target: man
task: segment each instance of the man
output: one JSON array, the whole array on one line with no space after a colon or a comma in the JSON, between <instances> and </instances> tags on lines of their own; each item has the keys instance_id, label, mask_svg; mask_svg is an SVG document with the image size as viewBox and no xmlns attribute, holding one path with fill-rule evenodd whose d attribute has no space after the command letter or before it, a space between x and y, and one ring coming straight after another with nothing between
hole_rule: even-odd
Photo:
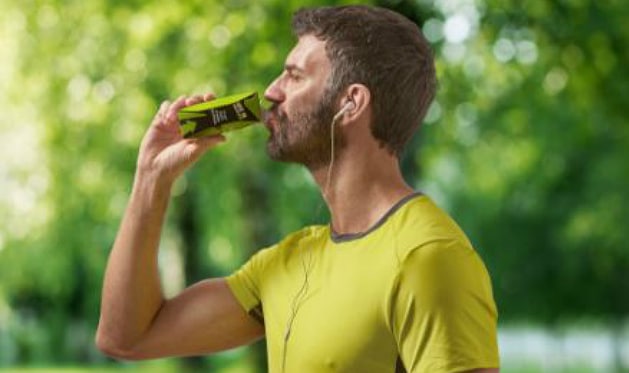
<instances>
[{"instance_id":1,"label":"man","mask_svg":"<svg viewBox=\"0 0 629 373\"><path fill-rule=\"evenodd\" d=\"M264 121L270 133L267 150L272 159L305 164L320 187L331 214L330 225L309 227L290 235L276 245L258 252L237 272L228 277L201 281L168 301L162 295L157 266L158 242L172 182L207 150L225 139L221 136L183 140L178 132L177 111L185 106L213 98L210 94L163 103L142 142L131 197L109 260L104 283L101 318L96 343L106 354L123 359L133 359L206 354L246 344L263 336L267 337L269 372L497 372L499 366L496 337L496 312L489 277L482 262L458 226L425 196L409 187L400 173L399 154L420 123L434 95L436 84L432 52L416 25L394 12L365 6L301 10L294 16L293 27L299 41L287 58L283 73L269 86L264 96L274 104Z\"/></svg>"}]
</instances>

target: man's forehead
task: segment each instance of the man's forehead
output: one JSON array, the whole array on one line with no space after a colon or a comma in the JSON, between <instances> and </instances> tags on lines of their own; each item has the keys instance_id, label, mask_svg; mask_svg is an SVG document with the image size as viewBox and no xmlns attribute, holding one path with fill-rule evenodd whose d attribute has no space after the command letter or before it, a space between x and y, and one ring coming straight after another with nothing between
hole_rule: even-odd
<instances>
[{"instance_id":1,"label":"man's forehead","mask_svg":"<svg viewBox=\"0 0 629 373\"><path fill-rule=\"evenodd\" d=\"M312 35L305 35L299 38L298 42L287 57L285 67L296 70L311 71L316 68L320 68L329 65L329 61L325 49L325 42Z\"/></svg>"}]
</instances>

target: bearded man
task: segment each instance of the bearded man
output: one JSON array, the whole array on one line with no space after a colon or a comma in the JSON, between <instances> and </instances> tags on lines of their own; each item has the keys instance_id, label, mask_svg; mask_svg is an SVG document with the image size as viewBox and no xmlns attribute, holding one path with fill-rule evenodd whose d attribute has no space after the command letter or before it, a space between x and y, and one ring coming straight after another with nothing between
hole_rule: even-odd
<instances>
[{"instance_id":1,"label":"bearded man","mask_svg":"<svg viewBox=\"0 0 629 373\"><path fill-rule=\"evenodd\" d=\"M295 14L292 27L299 40L286 59L283 73L266 89L265 98L273 104L264 121L270 133L267 150L273 160L304 164L320 187L332 218L328 225L307 227L291 234L273 246L259 251L236 272L225 278L209 279L191 286L170 300L163 297L156 262L160 233L173 181L206 151L226 139L220 136L184 140L178 132L177 112L184 107L214 98L211 94L182 98L162 104L141 144L133 189L106 271L97 344L105 353L118 358L133 359L208 354L246 344L263 337L267 339L269 372L498 372L499 361L496 334L497 313L487 269L458 225L427 196L407 185L400 170L399 157L408 141L419 126L435 94L436 82L432 51L416 25L397 13L368 5L304 9Z\"/></svg>"}]
</instances>

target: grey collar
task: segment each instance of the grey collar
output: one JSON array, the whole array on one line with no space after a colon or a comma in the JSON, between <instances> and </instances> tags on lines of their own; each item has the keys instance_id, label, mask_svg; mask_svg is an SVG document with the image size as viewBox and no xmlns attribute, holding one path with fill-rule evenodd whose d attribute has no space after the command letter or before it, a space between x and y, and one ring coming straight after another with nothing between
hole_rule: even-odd
<instances>
[{"instance_id":1,"label":"grey collar","mask_svg":"<svg viewBox=\"0 0 629 373\"><path fill-rule=\"evenodd\" d=\"M351 241L359 239L365 236L374 231L384 224L388 219L393 214L409 201L414 198L423 194L422 192L416 191L402 198L387 211L374 225L367 230L362 232L352 233L339 234L333 231L331 226L329 226L331 239L334 243L339 243Z\"/></svg>"}]
</instances>

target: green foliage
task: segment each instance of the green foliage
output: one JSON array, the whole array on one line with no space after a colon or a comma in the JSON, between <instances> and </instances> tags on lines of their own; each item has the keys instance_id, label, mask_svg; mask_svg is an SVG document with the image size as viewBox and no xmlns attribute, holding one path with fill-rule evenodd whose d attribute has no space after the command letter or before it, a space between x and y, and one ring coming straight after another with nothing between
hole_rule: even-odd
<instances>
[{"instance_id":1,"label":"green foliage","mask_svg":"<svg viewBox=\"0 0 629 373\"><path fill-rule=\"evenodd\" d=\"M456 7L450 2L435 1L431 6L421 8L425 18L424 31L436 44L440 91L421 135L423 148L410 155L425 170L418 184L447 207L472 237L492 273L496 296L503 320L519 318L550 322L583 316L625 318L629 311L629 282L625 273L629 267L629 244L624 226L629 217L629 175L626 164L629 159L629 129L626 118L629 101L628 74L627 70L629 35L621 20L629 13L626 5L619 2L570 1L556 2L489 1L483 4L463 1Z\"/></svg>"},{"instance_id":2,"label":"green foliage","mask_svg":"<svg viewBox=\"0 0 629 373\"><path fill-rule=\"evenodd\" d=\"M0 178L0 365L37 362L102 362L106 359L93 349L92 335L96 325L103 268L131 187L138 144L160 101L180 95L213 91L220 95L256 90L260 93L279 71L294 40L290 34L290 14L298 7L323 1L104 1L0 1L0 100L2 140ZM382 5L399 10L422 25L436 49L440 91L420 135L416 137L403 162L408 180L447 207L470 235L491 271L502 319L525 318L551 323L565 317L587 316L619 319L627 316L629 251L624 225L629 219L629 175L626 164L629 158L627 70L629 31L624 25L628 8L620 1L567 1L547 2L422 0L418 1L383 1ZM267 131L255 126L228 136L228 142L209 154L176 184L160 255L166 293L173 294L188 282L232 272L255 250L306 224L326 221L327 213L309 176L298 166L272 164L263 152ZM264 353L258 350L202 360L201 364L219 369L246 355L253 365L263 366Z\"/></svg>"}]
</instances>

